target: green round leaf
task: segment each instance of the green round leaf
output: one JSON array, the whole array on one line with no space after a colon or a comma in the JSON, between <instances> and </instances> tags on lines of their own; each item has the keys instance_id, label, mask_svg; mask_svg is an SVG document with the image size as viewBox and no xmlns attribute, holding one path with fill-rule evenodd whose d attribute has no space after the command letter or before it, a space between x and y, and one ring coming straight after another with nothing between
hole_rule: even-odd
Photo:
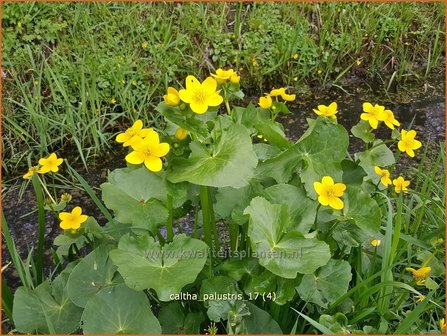
<instances>
[{"instance_id":1,"label":"green round leaf","mask_svg":"<svg viewBox=\"0 0 447 336\"><path fill-rule=\"evenodd\" d=\"M197 142L190 143L191 153L189 159L177 158L172 161L171 170L168 175L168 180L174 183L185 181L196 184L217 187L230 187L239 188L247 185L254 174L254 169L257 164L257 158L254 152L250 135L247 129L241 125L232 125L217 137L214 143L208 147Z\"/></svg>"},{"instance_id":2,"label":"green round leaf","mask_svg":"<svg viewBox=\"0 0 447 336\"><path fill-rule=\"evenodd\" d=\"M110 248L105 246L100 246L89 254L76 265L69 277L67 287L70 299L77 305L81 307L85 307L86 303L100 290L105 287L116 285L117 283L122 282L122 279L113 279L117 268L112 262L109 257L109 252Z\"/></svg>"},{"instance_id":3,"label":"green round leaf","mask_svg":"<svg viewBox=\"0 0 447 336\"><path fill-rule=\"evenodd\" d=\"M172 300L171 295L179 293L184 286L193 282L204 266L207 258L208 247L205 243L197 239L190 238L183 234L176 235L171 243L165 244L162 248L159 242L155 240L147 234L139 236L131 236L128 234L121 238L117 249L110 251L110 256L129 287L137 290L141 290L151 288L157 292L158 296L161 301L167 301Z\"/></svg>"},{"instance_id":4,"label":"green round leaf","mask_svg":"<svg viewBox=\"0 0 447 336\"><path fill-rule=\"evenodd\" d=\"M326 264L330 257L329 247L326 243L313 238L305 239L300 232L295 230L287 230L291 227L289 210L287 204L272 204L262 197L256 197L251 202L249 207L247 207L244 213L250 215L248 230L248 234L251 240L252 246L259 259L259 263L273 273L282 277L292 279L296 277L298 273L308 274L313 272L318 268Z\"/></svg>"},{"instance_id":5,"label":"green round leaf","mask_svg":"<svg viewBox=\"0 0 447 336\"><path fill-rule=\"evenodd\" d=\"M84 334L161 334L161 326L151 311L149 301L143 292L137 292L129 288L123 284L117 286L105 288L100 291L88 302L82 316L83 328Z\"/></svg>"},{"instance_id":6,"label":"green round leaf","mask_svg":"<svg viewBox=\"0 0 447 336\"><path fill-rule=\"evenodd\" d=\"M326 308L328 304L335 302L340 297L346 293L352 277L350 264L346 261L331 259L326 265L322 267L315 274L310 274L304 275L300 284L296 289L300 297L307 302L312 302Z\"/></svg>"}]
</instances>

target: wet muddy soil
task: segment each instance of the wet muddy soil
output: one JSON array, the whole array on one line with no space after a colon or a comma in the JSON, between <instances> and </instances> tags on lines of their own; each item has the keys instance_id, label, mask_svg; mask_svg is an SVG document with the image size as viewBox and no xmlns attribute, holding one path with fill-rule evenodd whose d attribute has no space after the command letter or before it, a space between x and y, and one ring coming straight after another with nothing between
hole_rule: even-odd
<instances>
[{"instance_id":1,"label":"wet muddy soil","mask_svg":"<svg viewBox=\"0 0 447 336\"><path fill-rule=\"evenodd\" d=\"M287 136L296 141L307 128L306 118L315 116L311 110L319 104L328 104L334 101L338 102L339 112L338 122L345 126L348 130L357 123L362 112L362 103L366 101L383 105L392 110L404 128L412 127L418 131L418 137L425 140L441 141L445 139L445 113L444 80L428 86L428 92L412 96L398 102L388 98L374 98L374 92L349 94L335 88L329 92L315 94L304 102L289 107L293 114L277 117L284 126ZM20 187L24 180L20 176L10 180L2 190L2 207L12 236L21 255L25 257L30 248L35 248L37 244L37 213L29 213L36 208L36 203L31 185L27 187L21 196ZM125 167L124 157L125 153L117 145L114 152L107 153L103 159L96 161L95 167L87 172L83 167L78 167L81 174L100 196L99 185L106 181L108 171L116 168ZM94 216L100 224L104 224L105 220L89 197L81 188L74 189L66 187L57 190L58 197L64 192L69 192L78 205L84 209L84 213ZM46 258L46 269L49 274L54 266L51 261L51 250L53 239L60 233L59 222L54 213L47 213ZM14 289L20 285L17 275L12 265L8 265L2 274L7 280L9 286ZM183 232L191 233L193 224L193 216L188 216L179 220L177 224ZM2 267L9 264L10 258L3 241L2 246ZM390 130L382 125L377 131L378 137L389 138ZM351 153L361 148L361 141L351 137ZM225 227L221 226L222 234L226 236Z\"/></svg>"}]
</instances>

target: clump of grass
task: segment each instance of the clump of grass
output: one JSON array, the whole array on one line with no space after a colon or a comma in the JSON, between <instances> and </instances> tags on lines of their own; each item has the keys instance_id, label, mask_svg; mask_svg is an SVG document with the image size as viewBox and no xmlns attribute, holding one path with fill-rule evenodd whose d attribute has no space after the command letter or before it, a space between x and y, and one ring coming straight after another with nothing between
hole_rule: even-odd
<instances>
[{"instance_id":1,"label":"clump of grass","mask_svg":"<svg viewBox=\"0 0 447 336\"><path fill-rule=\"evenodd\" d=\"M159 121L153 115L154 102L158 102L168 83L174 83L191 72L198 76L218 67L231 66L241 73L244 86L256 92L266 87L289 85L299 92L307 92L310 85L332 83L340 86L347 74L383 78L386 87L409 78L423 78L439 66L444 47L444 6L440 3L180 3L37 3L7 3L3 4L3 57L4 75L3 138L3 169L8 173L14 172L25 163L55 149L74 148L84 165L89 158L109 150L115 133L139 118L157 127Z\"/></svg>"}]
</instances>

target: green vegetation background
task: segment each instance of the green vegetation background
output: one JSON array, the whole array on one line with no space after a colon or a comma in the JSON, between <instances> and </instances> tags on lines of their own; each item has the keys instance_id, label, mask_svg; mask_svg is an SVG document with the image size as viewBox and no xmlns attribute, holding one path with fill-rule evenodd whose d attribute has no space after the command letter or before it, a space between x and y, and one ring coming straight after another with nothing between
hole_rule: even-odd
<instances>
[{"instance_id":1,"label":"green vegetation background","mask_svg":"<svg viewBox=\"0 0 447 336\"><path fill-rule=\"evenodd\" d=\"M392 78L398 82L425 77L443 64L445 4L441 3L414 3L35 3L2 3L3 46L2 169L9 174L51 151L74 148L83 161L108 150L117 131L124 129L139 117L157 127L160 119L152 112L168 85L180 86L188 73L203 78L216 68L229 66L238 70L242 77L242 86L249 95L258 95L274 86L290 86L300 95L306 95L312 87L335 83L353 75L365 78Z\"/></svg>"}]
</instances>

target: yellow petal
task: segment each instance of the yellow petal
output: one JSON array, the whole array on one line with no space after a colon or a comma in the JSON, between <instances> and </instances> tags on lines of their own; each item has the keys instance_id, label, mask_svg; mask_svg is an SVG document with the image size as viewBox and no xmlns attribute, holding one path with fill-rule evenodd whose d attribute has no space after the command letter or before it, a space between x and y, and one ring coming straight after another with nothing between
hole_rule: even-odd
<instances>
[{"instance_id":1,"label":"yellow petal","mask_svg":"<svg viewBox=\"0 0 447 336\"><path fill-rule=\"evenodd\" d=\"M153 147L152 154L157 157L162 157L166 155L169 152L170 148L169 144L167 143L161 143L158 145Z\"/></svg>"},{"instance_id":2,"label":"yellow petal","mask_svg":"<svg viewBox=\"0 0 447 336\"><path fill-rule=\"evenodd\" d=\"M378 125L378 119L372 118L370 118L369 121L370 126L374 129L377 129Z\"/></svg>"},{"instance_id":3,"label":"yellow petal","mask_svg":"<svg viewBox=\"0 0 447 336\"><path fill-rule=\"evenodd\" d=\"M415 149L413 150L418 149L422 147L422 143L420 141L416 140L414 140L413 145L413 149Z\"/></svg>"},{"instance_id":4,"label":"yellow petal","mask_svg":"<svg viewBox=\"0 0 447 336\"><path fill-rule=\"evenodd\" d=\"M66 212L63 212L59 213L59 219L63 221L67 219L71 216L71 214Z\"/></svg>"},{"instance_id":5,"label":"yellow petal","mask_svg":"<svg viewBox=\"0 0 447 336\"><path fill-rule=\"evenodd\" d=\"M329 201L329 206L330 206L335 209L338 210L342 209L344 207L344 203L343 202L340 198L335 197L331 197Z\"/></svg>"},{"instance_id":6,"label":"yellow petal","mask_svg":"<svg viewBox=\"0 0 447 336\"><path fill-rule=\"evenodd\" d=\"M158 133L155 130L151 129L147 134L145 137L144 142L148 143L147 142L155 144L159 144L160 142Z\"/></svg>"},{"instance_id":7,"label":"yellow petal","mask_svg":"<svg viewBox=\"0 0 447 336\"><path fill-rule=\"evenodd\" d=\"M361 119L367 121L369 120L371 116L370 115L366 113L362 113L360 116Z\"/></svg>"},{"instance_id":8,"label":"yellow petal","mask_svg":"<svg viewBox=\"0 0 447 336\"><path fill-rule=\"evenodd\" d=\"M117 142L122 143L126 142L127 141L132 137L128 135L130 134L125 133L121 133L117 135L116 140Z\"/></svg>"},{"instance_id":9,"label":"yellow petal","mask_svg":"<svg viewBox=\"0 0 447 336\"><path fill-rule=\"evenodd\" d=\"M330 114L335 114L335 113L337 110L337 104L338 103L334 102L330 104L328 108L330 112Z\"/></svg>"},{"instance_id":10,"label":"yellow petal","mask_svg":"<svg viewBox=\"0 0 447 336\"><path fill-rule=\"evenodd\" d=\"M212 106L219 106L223 101L223 97L216 93L212 94L213 95L208 96L206 101L207 105Z\"/></svg>"},{"instance_id":11,"label":"yellow petal","mask_svg":"<svg viewBox=\"0 0 447 336\"><path fill-rule=\"evenodd\" d=\"M82 211L81 207L78 206L76 207L72 210L72 214L76 216L80 216L82 212Z\"/></svg>"},{"instance_id":12,"label":"yellow petal","mask_svg":"<svg viewBox=\"0 0 447 336\"><path fill-rule=\"evenodd\" d=\"M68 221L63 221L59 224L62 229L66 230L72 228L71 225L72 224Z\"/></svg>"},{"instance_id":13,"label":"yellow petal","mask_svg":"<svg viewBox=\"0 0 447 336\"><path fill-rule=\"evenodd\" d=\"M185 82L186 86L186 90L188 90L188 91L196 89L198 87L200 87L200 83L198 80L198 79L191 75L188 75L186 78Z\"/></svg>"},{"instance_id":14,"label":"yellow petal","mask_svg":"<svg viewBox=\"0 0 447 336\"><path fill-rule=\"evenodd\" d=\"M373 108L372 104L368 102L364 102L366 103L363 103L363 111L366 112L370 112Z\"/></svg>"},{"instance_id":15,"label":"yellow petal","mask_svg":"<svg viewBox=\"0 0 447 336\"><path fill-rule=\"evenodd\" d=\"M145 158L144 154L140 152L136 151L133 151L126 156L125 159L128 163L135 164L140 164L144 162Z\"/></svg>"},{"instance_id":16,"label":"yellow petal","mask_svg":"<svg viewBox=\"0 0 447 336\"><path fill-rule=\"evenodd\" d=\"M407 132L406 137L414 139L416 136L416 132L415 130L411 130Z\"/></svg>"},{"instance_id":17,"label":"yellow petal","mask_svg":"<svg viewBox=\"0 0 447 336\"><path fill-rule=\"evenodd\" d=\"M323 190L323 186L322 183L318 182L314 182L313 185L315 190L318 195L322 194Z\"/></svg>"},{"instance_id":18,"label":"yellow petal","mask_svg":"<svg viewBox=\"0 0 447 336\"><path fill-rule=\"evenodd\" d=\"M374 170L377 175L382 175L382 169L380 167L376 166L375 165Z\"/></svg>"},{"instance_id":19,"label":"yellow petal","mask_svg":"<svg viewBox=\"0 0 447 336\"><path fill-rule=\"evenodd\" d=\"M88 218L88 216L86 215L80 215L79 219L79 223L84 223Z\"/></svg>"},{"instance_id":20,"label":"yellow petal","mask_svg":"<svg viewBox=\"0 0 447 336\"><path fill-rule=\"evenodd\" d=\"M138 131L142 129L143 127L143 122L140 120L139 120L135 121L135 122L131 128L136 131Z\"/></svg>"},{"instance_id":21,"label":"yellow petal","mask_svg":"<svg viewBox=\"0 0 447 336\"><path fill-rule=\"evenodd\" d=\"M413 149L408 148L407 147L406 152L410 157L414 157L415 155L415 154L413 150Z\"/></svg>"},{"instance_id":22,"label":"yellow petal","mask_svg":"<svg viewBox=\"0 0 447 336\"><path fill-rule=\"evenodd\" d=\"M328 197L324 195L320 195L318 198L319 203L325 206L329 205L329 203L330 201Z\"/></svg>"},{"instance_id":23,"label":"yellow petal","mask_svg":"<svg viewBox=\"0 0 447 336\"><path fill-rule=\"evenodd\" d=\"M217 82L214 78L210 77L208 77L203 81L202 85L202 89L209 95L210 95L216 92L217 86Z\"/></svg>"},{"instance_id":24,"label":"yellow petal","mask_svg":"<svg viewBox=\"0 0 447 336\"><path fill-rule=\"evenodd\" d=\"M144 162L145 166L151 171L156 172L160 171L162 168L162 161L160 158L156 157L151 157L144 160Z\"/></svg>"},{"instance_id":25,"label":"yellow petal","mask_svg":"<svg viewBox=\"0 0 447 336\"><path fill-rule=\"evenodd\" d=\"M335 183L333 189L334 187L334 192L337 197L339 197L343 195L343 193L346 189L346 185L342 183Z\"/></svg>"},{"instance_id":26,"label":"yellow petal","mask_svg":"<svg viewBox=\"0 0 447 336\"><path fill-rule=\"evenodd\" d=\"M179 92L179 96L182 101L186 103L190 103L193 99L192 96L192 92L190 91L184 90L186 89L181 89Z\"/></svg>"},{"instance_id":27,"label":"yellow petal","mask_svg":"<svg viewBox=\"0 0 447 336\"><path fill-rule=\"evenodd\" d=\"M322 179L322 184L325 186L333 186L334 184L334 179L333 181L332 177L328 176L324 176Z\"/></svg>"},{"instance_id":28,"label":"yellow petal","mask_svg":"<svg viewBox=\"0 0 447 336\"><path fill-rule=\"evenodd\" d=\"M201 114L205 113L208 109L208 105L203 102L196 102L194 101L190 103L190 107L192 111L198 114Z\"/></svg>"}]
</instances>

